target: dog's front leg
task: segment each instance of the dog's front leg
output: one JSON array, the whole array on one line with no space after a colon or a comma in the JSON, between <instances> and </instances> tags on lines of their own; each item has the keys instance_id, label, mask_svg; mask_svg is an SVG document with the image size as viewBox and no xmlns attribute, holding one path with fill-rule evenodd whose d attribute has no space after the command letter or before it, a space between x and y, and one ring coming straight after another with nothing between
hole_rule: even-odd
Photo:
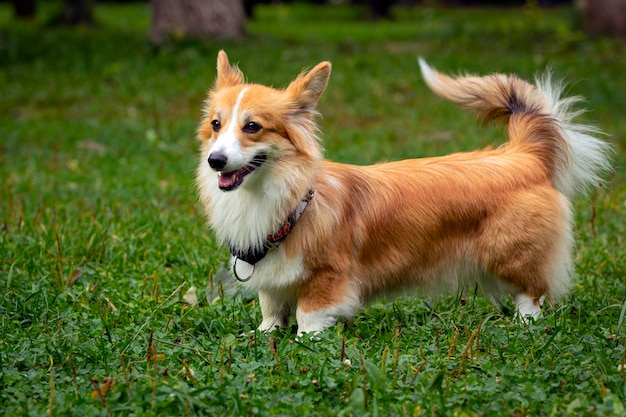
<instances>
[{"instance_id":1,"label":"dog's front leg","mask_svg":"<svg viewBox=\"0 0 626 417\"><path fill-rule=\"evenodd\" d=\"M339 316L334 308L327 308L314 311L305 311L299 307L296 309L296 317L298 325L298 336L301 336L305 333L309 333L316 334L321 332L325 329L334 325L336 322Z\"/></svg>"},{"instance_id":2,"label":"dog's front leg","mask_svg":"<svg viewBox=\"0 0 626 417\"><path fill-rule=\"evenodd\" d=\"M283 327L287 325L288 319L291 311L291 307L288 301L280 295L260 290L259 293L259 300L263 319L261 324L259 325L258 330L266 332L274 330L277 327Z\"/></svg>"},{"instance_id":3,"label":"dog's front leg","mask_svg":"<svg viewBox=\"0 0 626 417\"><path fill-rule=\"evenodd\" d=\"M352 282L347 278L336 278L331 276L326 279L322 279L318 277L317 285L311 285L305 291L301 292L297 305L296 313L296 317L298 325L298 335L305 333L318 333L336 324L338 318L342 318L351 319L357 310L361 305L359 294ZM314 280L309 282L314 284ZM326 285L319 285L321 283Z\"/></svg>"}]
</instances>

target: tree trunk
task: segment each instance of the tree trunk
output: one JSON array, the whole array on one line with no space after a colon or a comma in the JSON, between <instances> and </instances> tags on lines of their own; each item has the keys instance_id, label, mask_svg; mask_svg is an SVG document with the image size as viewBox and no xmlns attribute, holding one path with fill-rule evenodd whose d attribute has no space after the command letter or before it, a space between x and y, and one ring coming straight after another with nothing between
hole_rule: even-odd
<instances>
[{"instance_id":1,"label":"tree trunk","mask_svg":"<svg viewBox=\"0 0 626 417\"><path fill-rule=\"evenodd\" d=\"M153 42L159 44L172 37L177 38L181 37L200 38L237 39L243 37L245 17L242 0L151 0L153 13L150 37Z\"/></svg>"},{"instance_id":2,"label":"tree trunk","mask_svg":"<svg viewBox=\"0 0 626 417\"><path fill-rule=\"evenodd\" d=\"M582 10L585 16L585 24L587 32L603 33L626 38L626 1L622 0L577 0L578 5Z\"/></svg>"},{"instance_id":3,"label":"tree trunk","mask_svg":"<svg viewBox=\"0 0 626 417\"><path fill-rule=\"evenodd\" d=\"M94 25L93 5L93 0L64 0L62 14L60 23L73 26L81 25L92 26Z\"/></svg>"},{"instance_id":4,"label":"tree trunk","mask_svg":"<svg viewBox=\"0 0 626 417\"><path fill-rule=\"evenodd\" d=\"M36 12L36 5L35 0L13 0L14 15L18 19L34 19Z\"/></svg>"},{"instance_id":5,"label":"tree trunk","mask_svg":"<svg viewBox=\"0 0 626 417\"><path fill-rule=\"evenodd\" d=\"M391 17L390 11L393 1L389 0L369 0L368 3L369 8L370 16L375 19L387 19Z\"/></svg>"}]
</instances>

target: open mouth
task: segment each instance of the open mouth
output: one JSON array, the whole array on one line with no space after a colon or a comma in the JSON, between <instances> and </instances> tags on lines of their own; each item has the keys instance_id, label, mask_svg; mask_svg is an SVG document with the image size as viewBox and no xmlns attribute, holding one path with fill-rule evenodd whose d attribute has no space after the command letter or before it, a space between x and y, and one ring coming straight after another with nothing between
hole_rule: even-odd
<instances>
[{"instance_id":1,"label":"open mouth","mask_svg":"<svg viewBox=\"0 0 626 417\"><path fill-rule=\"evenodd\" d=\"M232 191L239 187L243 182L245 177L263 165L266 159L266 155L260 154L255 156L249 164L237 170L229 172L218 172L218 186L223 191Z\"/></svg>"}]
</instances>

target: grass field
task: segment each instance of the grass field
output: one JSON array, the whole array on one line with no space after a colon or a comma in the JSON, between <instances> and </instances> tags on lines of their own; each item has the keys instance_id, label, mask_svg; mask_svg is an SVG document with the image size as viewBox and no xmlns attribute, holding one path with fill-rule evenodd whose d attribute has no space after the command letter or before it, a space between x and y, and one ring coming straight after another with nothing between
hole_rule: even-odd
<instances>
[{"instance_id":1,"label":"grass field","mask_svg":"<svg viewBox=\"0 0 626 417\"><path fill-rule=\"evenodd\" d=\"M241 42L179 42L156 50L147 43L150 14L146 5L97 5L97 29L47 28L51 4L43 3L36 23L14 23L8 4L0 4L0 415L149 416L212 415L589 416L624 416L626 395L626 121L626 43L583 34L573 9L396 9L394 22L368 22L360 9L344 7L264 6L247 26L248 39ZM327 157L358 164L468 150L504 141L503 129L477 125L473 116L433 96L420 79L415 57L422 55L437 68L450 72L515 72L527 79L548 66L572 83L567 93L586 96L587 120L596 121L616 146L615 169L604 191L576 202L577 280L570 299L547 309L541 321L523 327L481 298L455 296L428 303L415 295L379 301L362 310L352 323L341 323L312 340L297 340L291 328L267 335L252 331L261 321L256 296L241 291L226 272L227 250L217 247L196 202L193 178L197 157L196 129L203 99L215 75L215 54L223 47L252 81L283 87L303 68L328 59L333 62L333 76L320 105ZM191 308L182 299L195 286L200 305Z\"/></svg>"}]
</instances>

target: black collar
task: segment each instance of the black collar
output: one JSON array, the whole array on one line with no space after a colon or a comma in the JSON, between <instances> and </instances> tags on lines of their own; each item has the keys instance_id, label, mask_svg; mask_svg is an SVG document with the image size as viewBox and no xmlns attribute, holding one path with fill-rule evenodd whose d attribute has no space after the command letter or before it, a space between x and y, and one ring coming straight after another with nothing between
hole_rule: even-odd
<instances>
[{"instance_id":1,"label":"black collar","mask_svg":"<svg viewBox=\"0 0 626 417\"><path fill-rule=\"evenodd\" d=\"M304 198L301 200L293 211L289 213L286 220L276 232L267 236L261 247L251 247L244 249L240 249L229 243L230 252L235 258L235 264L239 259L253 266L260 261L272 250L278 247L281 241L285 239L291 231L298 220L313 197L314 191L310 188ZM241 281L247 281L251 276L243 280L238 277L235 269L235 276Z\"/></svg>"}]
</instances>

